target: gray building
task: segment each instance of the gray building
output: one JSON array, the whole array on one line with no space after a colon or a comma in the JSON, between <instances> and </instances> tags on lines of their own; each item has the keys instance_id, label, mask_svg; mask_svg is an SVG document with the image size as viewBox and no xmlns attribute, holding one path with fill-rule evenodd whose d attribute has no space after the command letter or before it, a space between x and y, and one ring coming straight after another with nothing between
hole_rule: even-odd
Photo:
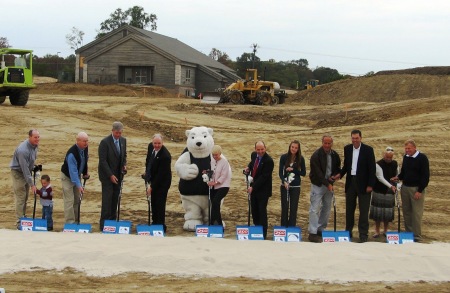
<instances>
[{"instance_id":1,"label":"gray building","mask_svg":"<svg viewBox=\"0 0 450 293\"><path fill-rule=\"evenodd\" d=\"M129 84L152 85L164 87L184 95L191 96L198 93L224 87L239 78L232 69L218 62L178 40L157 33L136 28L129 25L125 25L84 46L75 51L76 55L75 81L83 83L114 84Z\"/></svg>"}]
</instances>

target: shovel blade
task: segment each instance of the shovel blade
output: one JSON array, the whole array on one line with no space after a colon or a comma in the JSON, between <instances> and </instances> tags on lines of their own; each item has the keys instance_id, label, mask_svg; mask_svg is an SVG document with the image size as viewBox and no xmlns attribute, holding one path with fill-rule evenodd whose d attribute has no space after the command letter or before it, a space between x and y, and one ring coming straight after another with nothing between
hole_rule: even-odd
<instances>
[{"instance_id":1,"label":"shovel blade","mask_svg":"<svg viewBox=\"0 0 450 293\"><path fill-rule=\"evenodd\" d=\"M350 235L349 231L322 231L322 238L324 243L343 242L350 242Z\"/></svg>"},{"instance_id":2,"label":"shovel blade","mask_svg":"<svg viewBox=\"0 0 450 293\"><path fill-rule=\"evenodd\" d=\"M91 233L92 231L92 225L90 224L65 224L63 228L63 232L68 232L85 233Z\"/></svg>"},{"instance_id":3,"label":"shovel blade","mask_svg":"<svg viewBox=\"0 0 450 293\"><path fill-rule=\"evenodd\" d=\"M47 232L47 221L46 219L26 218L21 218L20 221L20 230L25 231L32 231Z\"/></svg>"},{"instance_id":4,"label":"shovel blade","mask_svg":"<svg viewBox=\"0 0 450 293\"><path fill-rule=\"evenodd\" d=\"M263 231L263 227L261 226L246 226L240 225L242 226L236 226L236 234L237 240L264 240Z\"/></svg>"},{"instance_id":5,"label":"shovel blade","mask_svg":"<svg viewBox=\"0 0 450 293\"><path fill-rule=\"evenodd\" d=\"M158 237L165 237L164 229L163 225L155 224L153 225L137 225L136 228L137 235L149 236Z\"/></svg>"}]
</instances>

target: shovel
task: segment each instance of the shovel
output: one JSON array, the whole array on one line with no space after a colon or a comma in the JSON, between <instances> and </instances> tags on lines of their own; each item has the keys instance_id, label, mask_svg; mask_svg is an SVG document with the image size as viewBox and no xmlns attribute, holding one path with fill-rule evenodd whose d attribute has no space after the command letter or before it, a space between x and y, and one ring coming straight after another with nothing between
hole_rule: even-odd
<instances>
[{"instance_id":1,"label":"shovel","mask_svg":"<svg viewBox=\"0 0 450 293\"><path fill-rule=\"evenodd\" d=\"M332 192L332 196L334 211L334 231L324 231L322 232L322 236L323 242L350 242L350 235L349 231L337 231L336 226L337 210L334 189Z\"/></svg>"},{"instance_id":2,"label":"shovel","mask_svg":"<svg viewBox=\"0 0 450 293\"><path fill-rule=\"evenodd\" d=\"M90 224L81 224L80 221L80 216L81 204L84 193L84 192L81 192L79 198L80 200L77 213L77 217L78 219L76 224L68 224L70 223L65 224L63 228L63 232L72 232L87 233L91 233L92 229L92 225ZM84 191L86 183L90 176L83 176L83 183L82 187Z\"/></svg>"},{"instance_id":3,"label":"shovel","mask_svg":"<svg viewBox=\"0 0 450 293\"><path fill-rule=\"evenodd\" d=\"M164 237L165 235L164 230L164 226L160 224L155 225L151 225L151 194L147 195L148 185L147 180L146 182L145 174L142 174L141 178L144 179L145 187L145 192L147 197L148 209L148 219L147 224L148 225L142 224L136 226L136 230L138 235L143 235L160 237Z\"/></svg>"}]
</instances>

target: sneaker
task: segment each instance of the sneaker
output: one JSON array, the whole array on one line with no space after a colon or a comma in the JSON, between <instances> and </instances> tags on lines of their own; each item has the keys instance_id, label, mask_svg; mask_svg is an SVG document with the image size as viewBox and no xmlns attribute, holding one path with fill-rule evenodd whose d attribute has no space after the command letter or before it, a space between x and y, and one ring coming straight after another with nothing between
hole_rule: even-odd
<instances>
[{"instance_id":1,"label":"sneaker","mask_svg":"<svg viewBox=\"0 0 450 293\"><path fill-rule=\"evenodd\" d=\"M317 234L309 234L308 238L309 242L317 243L321 243L322 242L320 238Z\"/></svg>"}]
</instances>

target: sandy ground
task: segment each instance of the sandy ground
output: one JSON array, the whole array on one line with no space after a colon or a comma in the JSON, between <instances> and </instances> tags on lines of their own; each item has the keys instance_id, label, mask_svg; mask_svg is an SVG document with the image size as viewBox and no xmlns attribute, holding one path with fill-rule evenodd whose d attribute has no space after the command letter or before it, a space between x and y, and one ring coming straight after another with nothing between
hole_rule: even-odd
<instances>
[{"instance_id":1,"label":"sandy ground","mask_svg":"<svg viewBox=\"0 0 450 293\"><path fill-rule=\"evenodd\" d=\"M143 182L140 175L143 171L147 146L153 133L161 132L166 138L166 145L173 155L173 164L185 146L184 130L201 125L213 128L215 143L221 145L233 169L232 185L222 210L227 226L225 238L235 239L233 226L247 223L247 204L242 170L248 162L255 140L263 139L276 163L274 175L274 195L269 202L269 228L280 223L280 202L277 175L279 157L286 152L291 139L301 140L303 155L308 159L319 145L323 133L331 133L335 139L334 148L342 155L344 145L350 142L350 132L354 127L362 130L364 142L374 147L377 159L381 157L382 150L388 145L399 151L396 158L400 160L404 140L410 137L415 139L420 150L427 154L430 160L431 178L425 203L423 236L425 240L424 249L433 242L448 242L450 238L449 197L448 169L450 157L446 140L450 126L448 121L450 96L441 96L383 103L358 102L317 106L304 100L271 107L261 107L249 105L205 105L194 99L142 96L130 97L32 94L27 107L11 107L7 101L0 106L3 139L0 157L0 168L6 172L0 179L0 185L6 196L0 198L0 229L14 229L14 204L8 165L15 147L25 139L30 128L40 129L41 139L38 163L43 165L43 173L51 175L56 193L54 216L56 232L63 230L63 218L59 171L66 151L75 141L76 132L85 131L90 135L90 168L91 178L88 182L81 216L82 222L93 224L93 232L97 234L100 208L100 186L97 175L97 150L99 141L110 133L112 121L119 120L125 124L124 136L128 139L128 173L125 179L120 218L130 220L136 225L147 221L147 206ZM391 289L397 292L450 291L450 282L423 282L419 275L416 282L369 282L365 280L344 283L312 281L305 279L293 280L273 279L188 277L172 275L163 276L131 272L112 277L95 277L69 267L62 270L43 270L37 267L32 271L13 272L0 275L0 287L8 288L7 292L25 292L32 282L36 292L59 292L63 289L75 292L118 292L183 291L187 292L232 291L248 292L253 291L279 292L320 291L351 292L364 290L374 292ZM177 189L178 179L173 171L173 181L167 205L168 237L194 237L193 233L182 231L183 213ZM305 231L308 224L309 192L309 178L303 178L298 223ZM336 184L338 230L344 227L343 181ZM32 214L32 200L29 200L28 215ZM390 228L397 227L396 219ZM384 241L369 239L372 242Z\"/></svg>"}]
</instances>

